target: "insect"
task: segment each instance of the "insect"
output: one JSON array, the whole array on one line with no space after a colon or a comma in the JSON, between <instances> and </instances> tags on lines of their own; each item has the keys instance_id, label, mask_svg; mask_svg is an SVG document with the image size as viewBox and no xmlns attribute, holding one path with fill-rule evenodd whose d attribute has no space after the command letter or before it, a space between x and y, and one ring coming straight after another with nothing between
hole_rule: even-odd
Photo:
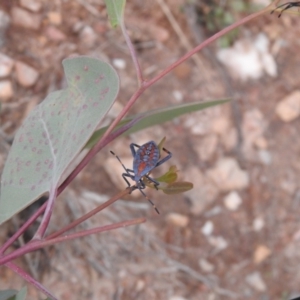
<instances>
[{"instance_id":1,"label":"insect","mask_svg":"<svg viewBox=\"0 0 300 300\"><path fill-rule=\"evenodd\" d=\"M129 178L137 183L134 189L139 189L143 195L151 204L158 214L160 213L154 204L146 195L143 191L146 187L142 177L144 177L153 183L155 188L158 189L159 182L149 176L150 172L155 168L159 166L168 160L172 157L172 153L163 147L162 150L169 154L160 160L160 151L158 147L154 141L150 141L141 146L134 143L130 143L130 147L133 158L133 169L129 169L125 167L118 156L112 151L110 151L119 161L123 167L125 171L122 175L123 178L128 185L128 187L132 187L127 178Z\"/></svg>"},{"instance_id":2,"label":"insect","mask_svg":"<svg viewBox=\"0 0 300 300\"><path fill-rule=\"evenodd\" d=\"M300 7L300 1L295 1L293 2L288 2L281 5L280 5L275 9L271 11L271 14L273 14L275 10L279 9L277 8L282 8L282 9L279 15L278 16L279 19L280 17L284 11L289 9L293 7Z\"/></svg>"}]
</instances>

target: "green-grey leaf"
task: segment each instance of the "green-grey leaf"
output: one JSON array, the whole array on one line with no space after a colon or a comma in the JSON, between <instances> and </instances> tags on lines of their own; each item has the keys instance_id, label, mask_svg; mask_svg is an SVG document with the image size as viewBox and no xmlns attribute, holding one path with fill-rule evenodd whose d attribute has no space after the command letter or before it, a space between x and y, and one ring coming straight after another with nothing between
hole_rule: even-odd
<instances>
[{"instance_id":1,"label":"green-grey leaf","mask_svg":"<svg viewBox=\"0 0 300 300\"><path fill-rule=\"evenodd\" d=\"M176 166L171 166L168 172L167 172L161 176L157 178L155 178L156 181L161 182L167 183L170 184L176 181L178 177L177 172L178 172Z\"/></svg>"},{"instance_id":2,"label":"green-grey leaf","mask_svg":"<svg viewBox=\"0 0 300 300\"><path fill-rule=\"evenodd\" d=\"M123 18L124 11L126 0L105 0L106 7L110 22L112 27L117 27L115 26L121 25Z\"/></svg>"},{"instance_id":3,"label":"green-grey leaf","mask_svg":"<svg viewBox=\"0 0 300 300\"><path fill-rule=\"evenodd\" d=\"M26 286L24 287L19 291L17 295L15 295L14 300L25 300L26 298L27 292L27 288Z\"/></svg>"},{"instance_id":4,"label":"green-grey leaf","mask_svg":"<svg viewBox=\"0 0 300 300\"><path fill-rule=\"evenodd\" d=\"M117 73L110 65L97 59L88 57L77 57L64 60L63 64L68 84L68 89L54 92L48 95L44 101L33 109L16 134L15 138L6 162L1 179L0 218L0 224L33 202L42 195L57 187L66 169L82 149L112 105L118 93L119 81Z\"/></svg>"},{"instance_id":5,"label":"green-grey leaf","mask_svg":"<svg viewBox=\"0 0 300 300\"><path fill-rule=\"evenodd\" d=\"M0 292L0 300L8 300L15 296L18 292L17 290L3 290L1 291Z\"/></svg>"},{"instance_id":6,"label":"green-grey leaf","mask_svg":"<svg viewBox=\"0 0 300 300\"><path fill-rule=\"evenodd\" d=\"M198 111L207 108L218 105L223 104L231 100L229 99L221 99L223 100L218 100L202 102L196 102L184 104L170 106L150 111L145 115L142 120L137 123L124 133L124 135L128 135L135 132L145 129L145 128L160 124L171 120L184 114ZM89 148L93 147L98 141L107 129L109 127L105 127L96 131L91 138L85 147ZM119 123L119 127L125 124L140 115L136 115L127 118Z\"/></svg>"},{"instance_id":7,"label":"green-grey leaf","mask_svg":"<svg viewBox=\"0 0 300 300\"><path fill-rule=\"evenodd\" d=\"M189 182L175 182L168 185L168 186L163 188L162 190L164 193L169 195L182 193L191 190L193 187L193 183Z\"/></svg>"}]
</instances>

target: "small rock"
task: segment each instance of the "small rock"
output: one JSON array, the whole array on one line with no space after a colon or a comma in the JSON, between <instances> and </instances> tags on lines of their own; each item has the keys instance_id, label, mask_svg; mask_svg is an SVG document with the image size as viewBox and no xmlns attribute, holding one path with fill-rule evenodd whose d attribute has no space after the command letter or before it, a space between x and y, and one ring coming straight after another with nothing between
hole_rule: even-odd
<instances>
[{"instance_id":1,"label":"small rock","mask_svg":"<svg viewBox=\"0 0 300 300\"><path fill-rule=\"evenodd\" d=\"M215 206L206 212L205 212L204 216L208 218L215 216L221 213L222 211L222 210L221 206L217 206L219 205Z\"/></svg>"},{"instance_id":2,"label":"small rock","mask_svg":"<svg viewBox=\"0 0 300 300\"><path fill-rule=\"evenodd\" d=\"M183 94L182 92L178 90L175 90L172 92L173 96L177 102L182 102L183 98Z\"/></svg>"},{"instance_id":3,"label":"small rock","mask_svg":"<svg viewBox=\"0 0 300 300\"><path fill-rule=\"evenodd\" d=\"M240 205L241 205L242 201L241 197L239 195L236 191L231 191L224 199L224 203L227 209L234 211L237 210Z\"/></svg>"},{"instance_id":4,"label":"small rock","mask_svg":"<svg viewBox=\"0 0 300 300\"><path fill-rule=\"evenodd\" d=\"M208 161L213 155L215 152L217 148L218 140L218 136L215 134L209 134L211 135L207 135L200 140L194 147L196 151L199 155L200 159L204 161Z\"/></svg>"},{"instance_id":5,"label":"small rock","mask_svg":"<svg viewBox=\"0 0 300 300\"><path fill-rule=\"evenodd\" d=\"M117 59L113 59L112 62L115 67L121 70L125 69L126 67L126 61L124 59L116 58Z\"/></svg>"},{"instance_id":6,"label":"small rock","mask_svg":"<svg viewBox=\"0 0 300 300\"><path fill-rule=\"evenodd\" d=\"M22 62L18 61L17 63L16 61L16 74L18 83L24 87L29 87L35 84L39 76L39 74L35 69L28 65Z\"/></svg>"},{"instance_id":7,"label":"small rock","mask_svg":"<svg viewBox=\"0 0 300 300\"><path fill-rule=\"evenodd\" d=\"M255 139L254 143L257 148L262 149L264 150L268 148L268 142L263 136L259 136L259 137Z\"/></svg>"},{"instance_id":8,"label":"small rock","mask_svg":"<svg viewBox=\"0 0 300 300\"><path fill-rule=\"evenodd\" d=\"M0 11L0 47L4 45L5 41L6 34L5 36L5 34L8 27L10 23L10 19L9 15L5 12L1 10Z\"/></svg>"},{"instance_id":9,"label":"small rock","mask_svg":"<svg viewBox=\"0 0 300 300\"><path fill-rule=\"evenodd\" d=\"M212 264L208 261L204 259L200 259L199 261L199 265L201 269L205 272L212 272L214 269L215 268L213 264Z\"/></svg>"},{"instance_id":10,"label":"small rock","mask_svg":"<svg viewBox=\"0 0 300 300\"><path fill-rule=\"evenodd\" d=\"M265 53L261 58L261 60L263 68L268 75L272 77L276 77L278 75L276 62L273 56L269 53Z\"/></svg>"},{"instance_id":11,"label":"small rock","mask_svg":"<svg viewBox=\"0 0 300 300\"><path fill-rule=\"evenodd\" d=\"M235 148L237 144L238 138L238 134L236 128L230 128L226 135L223 135L222 139L221 140L227 151L229 151Z\"/></svg>"},{"instance_id":12,"label":"small rock","mask_svg":"<svg viewBox=\"0 0 300 300\"><path fill-rule=\"evenodd\" d=\"M201 229L202 233L206 236L210 236L212 234L214 227L214 225L212 221L206 221L204 225Z\"/></svg>"},{"instance_id":13,"label":"small rock","mask_svg":"<svg viewBox=\"0 0 300 300\"><path fill-rule=\"evenodd\" d=\"M275 60L269 51L269 42L268 38L264 33L260 33L253 39L248 38L239 40L234 43L233 47L225 49L220 49L217 54L217 58L229 69L233 76L244 81L251 79L258 79L262 76L264 71L269 75L275 77L277 74L277 66Z\"/></svg>"},{"instance_id":14,"label":"small rock","mask_svg":"<svg viewBox=\"0 0 300 300\"><path fill-rule=\"evenodd\" d=\"M299 117L300 113L300 90L296 90L287 96L276 105L276 112L280 119L285 122L289 122Z\"/></svg>"},{"instance_id":15,"label":"small rock","mask_svg":"<svg viewBox=\"0 0 300 300\"><path fill-rule=\"evenodd\" d=\"M211 127L211 128L213 132L222 136L225 135L227 135L229 130L230 130L230 121L228 117L224 115L221 115L221 116L213 120Z\"/></svg>"},{"instance_id":16,"label":"small rock","mask_svg":"<svg viewBox=\"0 0 300 300\"><path fill-rule=\"evenodd\" d=\"M60 42L66 40L66 35L61 31L57 28L53 26L47 26L45 30L45 34L48 38L48 39L56 42Z\"/></svg>"},{"instance_id":17,"label":"small rock","mask_svg":"<svg viewBox=\"0 0 300 300\"><path fill-rule=\"evenodd\" d=\"M268 36L264 33L259 33L254 41L254 45L255 47L258 51L260 55L260 59L262 66L263 70L270 76L272 77L276 77L277 75L277 67L275 59L273 57L269 51L269 40Z\"/></svg>"},{"instance_id":18,"label":"small rock","mask_svg":"<svg viewBox=\"0 0 300 300\"><path fill-rule=\"evenodd\" d=\"M163 43L164 42L169 39L170 35L169 31L165 28L161 26L156 25L158 24L153 24L153 26L148 26L147 29L149 32L153 37L156 40Z\"/></svg>"},{"instance_id":19,"label":"small rock","mask_svg":"<svg viewBox=\"0 0 300 300\"><path fill-rule=\"evenodd\" d=\"M10 19L9 15L5 12L6 11L0 10L0 32L4 32L8 27L10 23Z\"/></svg>"},{"instance_id":20,"label":"small rock","mask_svg":"<svg viewBox=\"0 0 300 300\"><path fill-rule=\"evenodd\" d=\"M250 274L246 277L246 282L252 287L256 290L260 292L262 292L266 291L266 286L259 272L255 272Z\"/></svg>"},{"instance_id":21,"label":"small rock","mask_svg":"<svg viewBox=\"0 0 300 300\"><path fill-rule=\"evenodd\" d=\"M1 53L0 54L0 77L5 77L9 75L10 75L11 72L14 64L14 61L9 57Z\"/></svg>"},{"instance_id":22,"label":"small rock","mask_svg":"<svg viewBox=\"0 0 300 300\"><path fill-rule=\"evenodd\" d=\"M77 21L72 27L73 32L79 34L80 31L84 28L85 24L83 21Z\"/></svg>"},{"instance_id":23,"label":"small rock","mask_svg":"<svg viewBox=\"0 0 300 300\"><path fill-rule=\"evenodd\" d=\"M79 36L82 44L87 47L90 48L92 48L95 44L97 40L97 35L93 29L92 27L88 26L84 26L84 27L80 32Z\"/></svg>"},{"instance_id":24,"label":"small rock","mask_svg":"<svg viewBox=\"0 0 300 300\"><path fill-rule=\"evenodd\" d=\"M211 134L212 128L215 120L221 117L222 115L222 111L220 107L221 106L215 106L208 109L196 112L187 118L186 119L184 123L184 126L189 129L192 133L196 135L200 135Z\"/></svg>"},{"instance_id":25,"label":"small rock","mask_svg":"<svg viewBox=\"0 0 300 300\"><path fill-rule=\"evenodd\" d=\"M215 184L205 176L202 173L197 166L195 166L188 169L185 174L185 180L194 183L194 188L187 193L186 195L190 200L192 204L191 211L194 215L198 215L202 213L215 199L218 195L218 190Z\"/></svg>"},{"instance_id":26,"label":"small rock","mask_svg":"<svg viewBox=\"0 0 300 300\"><path fill-rule=\"evenodd\" d=\"M13 24L24 27L24 28L36 30L40 28L41 23L41 19L40 15L37 15L29 12L23 9L17 7L13 7L11 14L12 16L12 20Z\"/></svg>"},{"instance_id":27,"label":"small rock","mask_svg":"<svg viewBox=\"0 0 300 300\"><path fill-rule=\"evenodd\" d=\"M62 22L62 16L60 12L58 12L52 11L53 12L49 12L47 15L49 22L54 25L60 25Z\"/></svg>"},{"instance_id":28,"label":"small rock","mask_svg":"<svg viewBox=\"0 0 300 300\"><path fill-rule=\"evenodd\" d=\"M253 259L254 261L254 263L259 264L265 260L271 254L271 250L267 247L263 245L259 245L255 250Z\"/></svg>"},{"instance_id":29,"label":"small rock","mask_svg":"<svg viewBox=\"0 0 300 300\"><path fill-rule=\"evenodd\" d=\"M41 8L42 6L42 2L38 0L20 0L20 4L25 8L34 12L38 12Z\"/></svg>"},{"instance_id":30,"label":"small rock","mask_svg":"<svg viewBox=\"0 0 300 300\"><path fill-rule=\"evenodd\" d=\"M166 217L166 221L170 224L175 226L183 228L187 226L189 222L189 218L186 216L181 214L175 213L169 213Z\"/></svg>"},{"instance_id":31,"label":"small rock","mask_svg":"<svg viewBox=\"0 0 300 300\"><path fill-rule=\"evenodd\" d=\"M135 290L138 292L140 292L145 288L145 284L146 285L144 280L139 279L136 284Z\"/></svg>"},{"instance_id":32,"label":"small rock","mask_svg":"<svg viewBox=\"0 0 300 300\"><path fill-rule=\"evenodd\" d=\"M269 151L265 150L259 150L258 153L259 158L261 162L265 165L270 165L272 162L272 157Z\"/></svg>"},{"instance_id":33,"label":"small rock","mask_svg":"<svg viewBox=\"0 0 300 300\"><path fill-rule=\"evenodd\" d=\"M265 223L263 219L259 217L255 218L253 221L253 225L252 223L253 230L258 232L261 231L262 228L264 227Z\"/></svg>"},{"instance_id":34,"label":"small rock","mask_svg":"<svg viewBox=\"0 0 300 300\"><path fill-rule=\"evenodd\" d=\"M184 62L175 68L174 71L173 70L175 76L180 79L184 79L190 76L192 69L190 64L186 62Z\"/></svg>"},{"instance_id":35,"label":"small rock","mask_svg":"<svg viewBox=\"0 0 300 300\"><path fill-rule=\"evenodd\" d=\"M253 156L256 154L255 149L256 141L263 137L264 132L267 125L264 116L260 110L256 109L252 109L250 110L245 112L243 119L242 129L244 138L243 147L243 152L249 157Z\"/></svg>"},{"instance_id":36,"label":"small rock","mask_svg":"<svg viewBox=\"0 0 300 300\"><path fill-rule=\"evenodd\" d=\"M296 191L297 189L297 185L293 179L292 178L288 179L289 178L285 179L284 179L280 181L280 186L281 188L292 196Z\"/></svg>"},{"instance_id":37,"label":"small rock","mask_svg":"<svg viewBox=\"0 0 300 300\"><path fill-rule=\"evenodd\" d=\"M0 81L0 101L6 102L7 101L13 96L13 90L12 83L8 80L2 80L4 81Z\"/></svg>"},{"instance_id":38,"label":"small rock","mask_svg":"<svg viewBox=\"0 0 300 300\"><path fill-rule=\"evenodd\" d=\"M237 162L234 158L221 158L217 163L216 167L207 171L208 178L211 178L222 191L229 191L237 189L242 189L248 187L249 183L249 174L245 171L241 170Z\"/></svg>"},{"instance_id":39,"label":"small rock","mask_svg":"<svg viewBox=\"0 0 300 300\"><path fill-rule=\"evenodd\" d=\"M219 236L210 236L209 238L208 236L208 241L210 244L211 245L216 248L217 251L221 251L228 247L228 243L227 242L223 237Z\"/></svg>"}]
</instances>

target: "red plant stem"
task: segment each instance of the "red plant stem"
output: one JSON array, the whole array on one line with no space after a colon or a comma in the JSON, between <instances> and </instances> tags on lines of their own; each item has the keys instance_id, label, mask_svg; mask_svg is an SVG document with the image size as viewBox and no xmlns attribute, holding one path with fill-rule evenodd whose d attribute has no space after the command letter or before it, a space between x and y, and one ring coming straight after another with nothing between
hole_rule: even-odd
<instances>
[{"instance_id":1,"label":"red plant stem","mask_svg":"<svg viewBox=\"0 0 300 300\"><path fill-rule=\"evenodd\" d=\"M237 27L242 25L265 13L270 10L269 6L262 10L252 14L232 24L218 32L190 51L185 54L185 55L175 62L168 67L159 74L152 79L148 81L147 80L144 84L145 89L152 85L160 79L169 73L179 65L186 60L196 53L204 48L221 37Z\"/></svg>"},{"instance_id":2,"label":"red plant stem","mask_svg":"<svg viewBox=\"0 0 300 300\"><path fill-rule=\"evenodd\" d=\"M75 227L86 220L93 216L116 201L130 192L130 189L127 189L119 193L113 197L111 199L100 205L88 213L79 218L61 229L48 236L47 236L45 240L50 240L59 236L69 230Z\"/></svg>"},{"instance_id":3,"label":"red plant stem","mask_svg":"<svg viewBox=\"0 0 300 300\"><path fill-rule=\"evenodd\" d=\"M18 239L33 222L41 215L46 208L47 204L47 202L46 202L27 220L7 241L6 241L0 249L0 256L8 249L10 245L14 243L14 241Z\"/></svg>"},{"instance_id":4,"label":"red plant stem","mask_svg":"<svg viewBox=\"0 0 300 300\"><path fill-rule=\"evenodd\" d=\"M29 243L11 253L4 256L0 257L0 265L5 264L12 260L25 254L47 246L53 245L62 242L67 241L78 238L93 234L112 230L138 224L144 223L147 220L144 218L132 219L134 220L125 221L104 226L98 227L92 229L81 231L60 237L54 238L50 240L41 240L43 241L36 240Z\"/></svg>"},{"instance_id":5,"label":"red plant stem","mask_svg":"<svg viewBox=\"0 0 300 300\"><path fill-rule=\"evenodd\" d=\"M142 85L143 79L142 71L136 54L135 49L132 43L124 24L124 18L122 18L122 21L120 25L122 32L129 50L136 70L137 78L139 86L139 87Z\"/></svg>"},{"instance_id":6,"label":"red plant stem","mask_svg":"<svg viewBox=\"0 0 300 300\"><path fill-rule=\"evenodd\" d=\"M11 262L9 262L4 265L6 266L22 277L23 279L34 286L48 297L52 299L53 300L58 300L58 299L40 283L36 280L29 274L23 270L23 269Z\"/></svg>"},{"instance_id":7,"label":"red plant stem","mask_svg":"<svg viewBox=\"0 0 300 300\"><path fill-rule=\"evenodd\" d=\"M53 187L51 187L51 189L47 203L47 206L40 225L38 229L33 238L33 240L40 240L43 238L46 231L48 227L52 213L54 205L57 195L57 188Z\"/></svg>"}]
</instances>

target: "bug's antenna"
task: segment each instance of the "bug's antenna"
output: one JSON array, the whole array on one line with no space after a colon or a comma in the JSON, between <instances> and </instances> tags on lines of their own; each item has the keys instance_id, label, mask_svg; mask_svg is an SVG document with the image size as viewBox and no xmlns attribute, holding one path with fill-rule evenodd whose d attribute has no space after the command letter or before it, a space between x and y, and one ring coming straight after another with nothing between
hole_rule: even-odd
<instances>
[{"instance_id":1,"label":"bug's antenna","mask_svg":"<svg viewBox=\"0 0 300 300\"><path fill-rule=\"evenodd\" d=\"M113 154L115 156L123 167L127 174L127 169L126 168L122 162L118 155L117 155L112 151L110 151L112 155Z\"/></svg>"}]
</instances>

